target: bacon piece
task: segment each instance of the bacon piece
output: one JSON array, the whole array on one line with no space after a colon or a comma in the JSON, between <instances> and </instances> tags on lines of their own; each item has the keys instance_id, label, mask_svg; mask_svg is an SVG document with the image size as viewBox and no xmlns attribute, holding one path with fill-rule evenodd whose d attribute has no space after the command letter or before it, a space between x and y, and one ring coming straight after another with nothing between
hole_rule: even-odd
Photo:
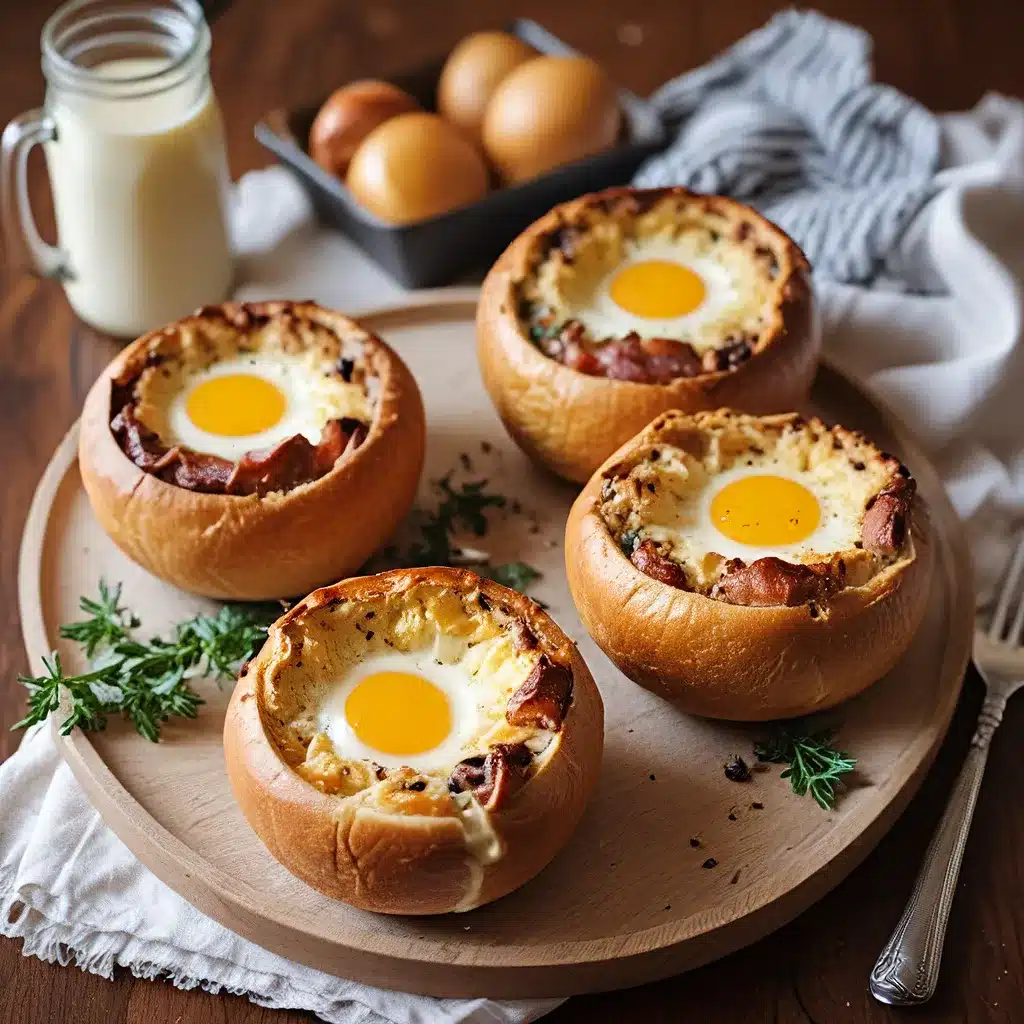
<instances>
[{"instance_id":1,"label":"bacon piece","mask_svg":"<svg viewBox=\"0 0 1024 1024\"><path fill-rule=\"evenodd\" d=\"M680 377L693 377L705 372L701 358L690 344L669 338L642 339L638 333L631 332L623 337L595 343L588 338L584 325L576 320L569 320L555 337L540 340L539 346L545 354L571 368L585 374L641 383L667 383Z\"/></svg>"},{"instance_id":2,"label":"bacon piece","mask_svg":"<svg viewBox=\"0 0 1024 1024\"><path fill-rule=\"evenodd\" d=\"M863 546L867 551L883 554L893 554L900 550L905 542L909 513L916 488L915 480L900 474L870 501L863 520L861 537Z\"/></svg>"},{"instance_id":3,"label":"bacon piece","mask_svg":"<svg viewBox=\"0 0 1024 1024\"><path fill-rule=\"evenodd\" d=\"M359 420L349 417L329 421L323 428L316 450L316 463L317 477L329 473L340 457L348 451L354 450L361 445L368 435L368 428Z\"/></svg>"},{"instance_id":4,"label":"bacon piece","mask_svg":"<svg viewBox=\"0 0 1024 1024\"><path fill-rule=\"evenodd\" d=\"M561 361L568 367L582 373L593 376L601 376L602 366L598 359L578 342L569 340L563 347L561 351Z\"/></svg>"},{"instance_id":5,"label":"bacon piece","mask_svg":"<svg viewBox=\"0 0 1024 1024\"><path fill-rule=\"evenodd\" d=\"M110 428L126 455L140 468L150 472L168 451L156 433L150 430L135 417L134 406L128 404L111 419Z\"/></svg>"},{"instance_id":6,"label":"bacon piece","mask_svg":"<svg viewBox=\"0 0 1024 1024\"><path fill-rule=\"evenodd\" d=\"M545 355L578 371L594 375L600 375L600 368L585 346L586 330L582 323L577 320L568 320L553 334L544 333L537 343L539 348ZM547 326L542 325L546 332Z\"/></svg>"},{"instance_id":7,"label":"bacon piece","mask_svg":"<svg viewBox=\"0 0 1024 1024\"><path fill-rule=\"evenodd\" d=\"M667 383L675 378L696 376L702 372L702 364L694 349L688 343L666 338L641 339L637 332L631 332L623 338L602 343L596 354L606 376L611 379L629 380L641 383Z\"/></svg>"},{"instance_id":8,"label":"bacon piece","mask_svg":"<svg viewBox=\"0 0 1024 1024\"><path fill-rule=\"evenodd\" d=\"M651 338L642 342L648 374L652 382L665 383L675 378L699 376L703 371L701 360L692 346L688 343L666 338Z\"/></svg>"},{"instance_id":9,"label":"bacon piece","mask_svg":"<svg viewBox=\"0 0 1024 1024\"><path fill-rule=\"evenodd\" d=\"M158 477L168 483L201 493L260 494L287 489L319 478L329 472L342 455L360 445L367 437L367 426L358 420L347 417L327 422L316 447L298 433L269 449L245 453L237 464L212 454L195 452L179 446L168 448L159 437L136 417L134 401L130 397L110 421L110 429L127 457L139 468ZM123 400L127 393L124 384L114 384L111 400Z\"/></svg>"},{"instance_id":10,"label":"bacon piece","mask_svg":"<svg viewBox=\"0 0 1024 1024\"><path fill-rule=\"evenodd\" d=\"M638 336L631 333L624 338L608 341L602 344L595 354L605 377L610 379L630 381L641 383L649 383L649 375Z\"/></svg>"},{"instance_id":11,"label":"bacon piece","mask_svg":"<svg viewBox=\"0 0 1024 1024\"><path fill-rule=\"evenodd\" d=\"M160 478L177 486L204 493L225 493L234 465L229 461L213 455L196 453L189 450L176 447L167 452L157 473Z\"/></svg>"},{"instance_id":12,"label":"bacon piece","mask_svg":"<svg viewBox=\"0 0 1024 1024\"><path fill-rule=\"evenodd\" d=\"M293 435L271 448L245 453L235 466L226 486L227 494L265 494L271 491L289 489L325 475L350 444L354 447L366 436L365 427L358 420L346 419L330 421L322 432L320 442L315 447L301 434Z\"/></svg>"},{"instance_id":13,"label":"bacon piece","mask_svg":"<svg viewBox=\"0 0 1024 1024\"><path fill-rule=\"evenodd\" d=\"M532 760L532 754L524 744L494 744L486 756L477 756L466 759L456 765L449 777L448 785L450 792L461 792L472 791L482 806L489 811L499 810L524 783Z\"/></svg>"},{"instance_id":14,"label":"bacon piece","mask_svg":"<svg viewBox=\"0 0 1024 1024\"><path fill-rule=\"evenodd\" d=\"M573 679L569 669L552 661L547 654L542 654L527 678L512 695L507 703L505 717L509 725L534 727L554 731L560 729L572 695Z\"/></svg>"},{"instance_id":15,"label":"bacon piece","mask_svg":"<svg viewBox=\"0 0 1024 1024\"><path fill-rule=\"evenodd\" d=\"M265 494L271 491L289 489L304 481L311 479L315 466L316 450L302 434L295 434L270 448L246 452L235 465L226 487L227 493L239 495Z\"/></svg>"},{"instance_id":16,"label":"bacon piece","mask_svg":"<svg viewBox=\"0 0 1024 1024\"><path fill-rule=\"evenodd\" d=\"M537 638L533 632L527 624L521 620L516 620L511 627L512 631L513 649L518 652L524 652L532 650L536 648L538 644Z\"/></svg>"},{"instance_id":17,"label":"bacon piece","mask_svg":"<svg viewBox=\"0 0 1024 1024\"><path fill-rule=\"evenodd\" d=\"M111 430L125 453L139 468L169 483L196 491L208 493L223 493L233 464L216 456L196 453L178 447L166 448L157 435L136 418L133 404L124 406L111 422Z\"/></svg>"},{"instance_id":18,"label":"bacon piece","mask_svg":"<svg viewBox=\"0 0 1024 1024\"><path fill-rule=\"evenodd\" d=\"M685 572L681 566L660 554L655 544L650 539L642 541L633 551L630 560L637 569L646 575L668 586L683 590L689 589Z\"/></svg>"},{"instance_id":19,"label":"bacon piece","mask_svg":"<svg viewBox=\"0 0 1024 1024\"><path fill-rule=\"evenodd\" d=\"M790 607L825 599L845 584L845 563L839 558L827 563L797 564L770 555L727 573L713 588L712 596L731 604L756 607L785 606Z\"/></svg>"}]
</instances>

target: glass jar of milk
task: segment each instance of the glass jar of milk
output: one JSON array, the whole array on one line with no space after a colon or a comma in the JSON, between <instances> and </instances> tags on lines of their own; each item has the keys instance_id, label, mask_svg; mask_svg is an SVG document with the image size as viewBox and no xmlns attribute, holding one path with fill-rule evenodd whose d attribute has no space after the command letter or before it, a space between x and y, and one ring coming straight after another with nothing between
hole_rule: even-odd
<instances>
[{"instance_id":1,"label":"glass jar of milk","mask_svg":"<svg viewBox=\"0 0 1024 1024\"><path fill-rule=\"evenodd\" d=\"M77 315L98 329L119 336L135 336L187 314L200 305L222 301L232 284L232 261L226 214L229 181L222 124L209 76L210 32L196 0L77 0L60 8L48 21L42 35L42 68L48 84L44 107L13 120L3 134L0 194L9 260L19 254L27 270L60 280ZM29 209L26 170L29 149L43 143L57 222L58 246L49 246L40 238Z\"/></svg>"}]
</instances>

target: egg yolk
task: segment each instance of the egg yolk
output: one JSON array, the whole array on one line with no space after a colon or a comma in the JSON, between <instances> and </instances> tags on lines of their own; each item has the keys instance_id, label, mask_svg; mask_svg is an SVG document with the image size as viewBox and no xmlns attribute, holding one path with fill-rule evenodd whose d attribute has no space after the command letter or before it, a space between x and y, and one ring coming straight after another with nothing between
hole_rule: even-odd
<instances>
[{"instance_id":1,"label":"egg yolk","mask_svg":"<svg viewBox=\"0 0 1024 1024\"><path fill-rule=\"evenodd\" d=\"M366 676L350 692L345 702L345 718L355 734L365 744L383 753L395 755L416 755L435 748L447 737L451 729L451 709L446 695L436 685L415 674L392 671L383 671Z\"/></svg>"},{"instance_id":2,"label":"egg yolk","mask_svg":"<svg viewBox=\"0 0 1024 1024\"><path fill-rule=\"evenodd\" d=\"M667 260L650 260L627 265L611 281L609 292L613 301L626 312L645 318L671 318L686 315L697 309L705 299L706 290L703 278L690 268Z\"/></svg>"},{"instance_id":3,"label":"egg yolk","mask_svg":"<svg viewBox=\"0 0 1024 1024\"><path fill-rule=\"evenodd\" d=\"M213 377L198 384L189 395L186 404L186 414L195 426L209 433L222 436L241 436L259 433L276 425L284 414L287 404L285 396L274 384L257 375L239 373Z\"/></svg>"},{"instance_id":4,"label":"egg yolk","mask_svg":"<svg viewBox=\"0 0 1024 1024\"><path fill-rule=\"evenodd\" d=\"M723 487L712 500L710 510L712 523L720 532L733 541L754 546L786 545L802 541L812 534L820 522L820 507L815 495L807 488L793 480L774 475L752 475L737 480Z\"/></svg>"}]
</instances>

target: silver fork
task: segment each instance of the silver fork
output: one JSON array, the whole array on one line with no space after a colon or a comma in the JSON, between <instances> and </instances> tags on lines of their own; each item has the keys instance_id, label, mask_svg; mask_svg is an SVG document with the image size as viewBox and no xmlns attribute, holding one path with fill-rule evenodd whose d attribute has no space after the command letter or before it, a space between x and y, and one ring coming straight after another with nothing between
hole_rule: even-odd
<instances>
[{"instance_id":1,"label":"silver fork","mask_svg":"<svg viewBox=\"0 0 1024 1024\"><path fill-rule=\"evenodd\" d=\"M930 844L903 916L871 972L869 986L874 997L883 1003L902 1006L919 1004L931 999L937 984L946 928L969 831L988 756L990 741L1001 721L1008 698L1024 684L1024 647L1020 646L1024 629L1024 537L1020 539L1013 556L988 630L976 628L973 645L973 659L985 683L987 691L969 751L936 832Z\"/></svg>"}]
</instances>

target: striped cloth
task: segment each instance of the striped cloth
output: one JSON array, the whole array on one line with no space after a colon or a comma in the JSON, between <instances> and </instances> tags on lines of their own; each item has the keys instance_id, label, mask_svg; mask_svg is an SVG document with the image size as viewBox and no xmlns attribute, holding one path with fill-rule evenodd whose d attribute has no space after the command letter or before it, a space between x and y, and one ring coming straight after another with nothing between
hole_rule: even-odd
<instances>
[{"instance_id":1,"label":"striped cloth","mask_svg":"<svg viewBox=\"0 0 1024 1024\"><path fill-rule=\"evenodd\" d=\"M868 283L885 272L885 261L909 221L931 194L940 151L938 120L932 113L894 89L871 81L871 38L863 31L813 12L786 11L746 37L716 59L665 84L651 100L678 135L674 143L640 167L633 184L645 187L680 184L698 191L728 195L749 202L789 233L804 249L819 276L843 282Z\"/></svg>"}]
</instances>

